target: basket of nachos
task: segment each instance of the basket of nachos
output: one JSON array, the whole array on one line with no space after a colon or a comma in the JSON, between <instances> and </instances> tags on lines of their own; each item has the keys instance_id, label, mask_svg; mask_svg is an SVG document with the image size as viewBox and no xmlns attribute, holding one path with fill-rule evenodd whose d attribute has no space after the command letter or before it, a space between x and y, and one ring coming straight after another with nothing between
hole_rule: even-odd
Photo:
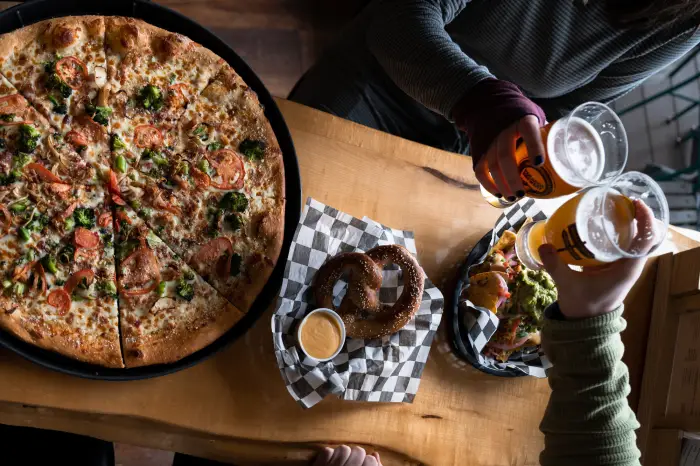
<instances>
[{"instance_id":1,"label":"basket of nachos","mask_svg":"<svg viewBox=\"0 0 700 466\"><path fill-rule=\"evenodd\" d=\"M512 354L529 349L533 351L540 347L540 332L543 322L545 309L557 299L557 293L553 280L545 271L537 271L529 269L520 263L515 252L515 242L516 236L513 232L506 230L490 250L483 261L470 267L468 274L469 284L465 289L466 298L474 305L488 310L498 317L498 326L481 353L502 363L507 362Z\"/></svg>"}]
</instances>

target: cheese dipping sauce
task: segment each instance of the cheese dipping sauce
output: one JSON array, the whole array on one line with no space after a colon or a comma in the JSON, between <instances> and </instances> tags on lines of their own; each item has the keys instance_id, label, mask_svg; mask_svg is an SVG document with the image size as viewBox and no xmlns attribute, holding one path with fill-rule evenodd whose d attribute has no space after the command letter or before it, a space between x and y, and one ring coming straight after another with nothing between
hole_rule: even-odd
<instances>
[{"instance_id":1,"label":"cheese dipping sauce","mask_svg":"<svg viewBox=\"0 0 700 466\"><path fill-rule=\"evenodd\" d=\"M309 314L303 321L300 328L298 337L303 351L309 356L318 360L326 360L335 356L335 355L343 345L344 333L338 318L325 309L320 309Z\"/></svg>"}]
</instances>

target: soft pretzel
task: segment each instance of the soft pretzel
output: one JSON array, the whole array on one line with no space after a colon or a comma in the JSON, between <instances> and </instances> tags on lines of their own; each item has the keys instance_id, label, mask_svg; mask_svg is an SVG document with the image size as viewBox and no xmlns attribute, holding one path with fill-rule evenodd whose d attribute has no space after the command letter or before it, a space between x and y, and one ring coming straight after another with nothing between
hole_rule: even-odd
<instances>
[{"instance_id":1,"label":"soft pretzel","mask_svg":"<svg viewBox=\"0 0 700 466\"><path fill-rule=\"evenodd\" d=\"M377 338L395 333L406 325L416 313L422 300L424 285L424 272L412 254L404 247L397 245L375 247L366 253L343 253L332 258L319 269L314 282L314 291L317 304L322 307L333 309L333 287L342 274L347 274L348 288L346 295L336 310L343 320L348 337L368 339ZM382 307L379 301L379 291L382 280L381 269L392 262L402 268L404 283L402 293L394 305Z\"/></svg>"}]
</instances>

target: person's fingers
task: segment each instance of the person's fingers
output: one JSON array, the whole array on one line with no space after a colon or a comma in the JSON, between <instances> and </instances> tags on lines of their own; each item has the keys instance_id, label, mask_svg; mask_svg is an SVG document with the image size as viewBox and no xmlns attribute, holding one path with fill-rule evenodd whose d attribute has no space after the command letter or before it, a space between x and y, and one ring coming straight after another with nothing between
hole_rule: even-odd
<instances>
[{"instance_id":1,"label":"person's fingers","mask_svg":"<svg viewBox=\"0 0 700 466\"><path fill-rule=\"evenodd\" d=\"M511 193L520 199L525 195L523 183L520 177L515 155L515 146L516 138L514 129L507 129L500 134L497 140L497 154L500 170Z\"/></svg>"},{"instance_id":2,"label":"person's fingers","mask_svg":"<svg viewBox=\"0 0 700 466\"><path fill-rule=\"evenodd\" d=\"M362 466L382 466L378 462L375 457L371 456L367 456L362 464Z\"/></svg>"},{"instance_id":3,"label":"person's fingers","mask_svg":"<svg viewBox=\"0 0 700 466\"><path fill-rule=\"evenodd\" d=\"M643 201L636 199L633 203L635 211L635 219L637 222L637 232L631 244L630 251L635 254L643 254L649 252L654 245L661 239L657 238L657 226L653 212Z\"/></svg>"},{"instance_id":4,"label":"person's fingers","mask_svg":"<svg viewBox=\"0 0 700 466\"><path fill-rule=\"evenodd\" d=\"M362 448L358 446L353 446L349 457L344 466L363 466L366 456L366 451Z\"/></svg>"},{"instance_id":5,"label":"person's fingers","mask_svg":"<svg viewBox=\"0 0 700 466\"><path fill-rule=\"evenodd\" d=\"M381 460L380 456L378 452L375 452L371 455L374 457L375 457L378 464L378 466L382 466Z\"/></svg>"},{"instance_id":6,"label":"person's fingers","mask_svg":"<svg viewBox=\"0 0 700 466\"><path fill-rule=\"evenodd\" d=\"M327 466L334 452L334 450L326 446L318 455L315 460L312 466Z\"/></svg>"},{"instance_id":7,"label":"person's fingers","mask_svg":"<svg viewBox=\"0 0 700 466\"><path fill-rule=\"evenodd\" d=\"M556 248L549 244L542 244L538 250L539 254L545 269L554 280L558 286L565 286L568 278L572 272L566 264L562 262L558 255Z\"/></svg>"},{"instance_id":8,"label":"person's fingers","mask_svg":"<svg viewBox=\"0 0 700 466\"><path fill-rule=\"evenodd\" d=\"M500 134L494 141L485 156L487 160L489 170L492 178L495 183L499 193L500 193L509 201L514 201L515 199L514 193L509 188L501 171L498 150L499 140L501 136Z\"/></svg>"},{"instance_id":9,"label":"person's fingers","mask_svg":"<svg viewBox=\"0 0 700 466\"><path fill-rule=\"evenodd\" d=\"M527 148L528 153L528 157L533 166L539 166L544 163L546 151L542 140L539 121L535 115L528 115L518 121L516 126L518 134L522 137Z\"/></svg>"},{"instance_id":10,"label":"person's fingers","mask_svg":"<svg viewBox=\"0 0 700 466\"><path fill-rule=\"evenodd\" d=\"M351 454L351 448L346 445L341 445L335 449L331 458L329 462L328 461L328 466L344 466Z\"/></svg>"},{"instance_id":11,"label":"person's fingers","mask_svg":"<svg viewBox=\"0 0 700 466\"><path fill-rule=\"evenodd\" d=\"M489 173L489 169L487 161L486 155L484 155L477 164L475 168L475 175L480 184L490 193L497 197L502 197L502 195L493 181Z\"/></svg>"}]
</instances>

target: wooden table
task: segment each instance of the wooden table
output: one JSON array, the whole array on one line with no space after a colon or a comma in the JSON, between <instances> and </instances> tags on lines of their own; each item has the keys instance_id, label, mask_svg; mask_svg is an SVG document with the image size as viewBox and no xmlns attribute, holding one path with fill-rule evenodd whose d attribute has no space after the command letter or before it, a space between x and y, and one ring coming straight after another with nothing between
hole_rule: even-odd
<instances>
[{"instance_id":1,"label":"wooden table","mask_svg":"<svg viewBox=\"0 0 700 466\"><path fill-rule=\"evenodd\" d=\"M408 464L536 466L544 440L538 428L549 394L547 382L531 378L506 379L485 375L470 367L455 367L450 354L438 350L445 343L443 322L439 339L434 345L414 404L359 403L328 399L308 411L300 408L286 391L273 355L269 310L244 337L213 358L193 368L162 378L132 382L105 382L84 380L48 371L7 351L0 351L0 422L70 431L106 439L232 461L238 464L303 464L321 444L356 443L380 451L385 465ZM449 284L470 249L492 227L500 212L483 201L468 157L451 154L393 137L287 101L278 101L293 134L301 169L304 193L358 217L365 215L388 225L415 231L420 263L449 299L452 289ZM645 346L637 333L627 351L633 372L641 363ZM630 328L645 334L649 314L640 309L631 316Z\"/></svg>"}]
</instances>

